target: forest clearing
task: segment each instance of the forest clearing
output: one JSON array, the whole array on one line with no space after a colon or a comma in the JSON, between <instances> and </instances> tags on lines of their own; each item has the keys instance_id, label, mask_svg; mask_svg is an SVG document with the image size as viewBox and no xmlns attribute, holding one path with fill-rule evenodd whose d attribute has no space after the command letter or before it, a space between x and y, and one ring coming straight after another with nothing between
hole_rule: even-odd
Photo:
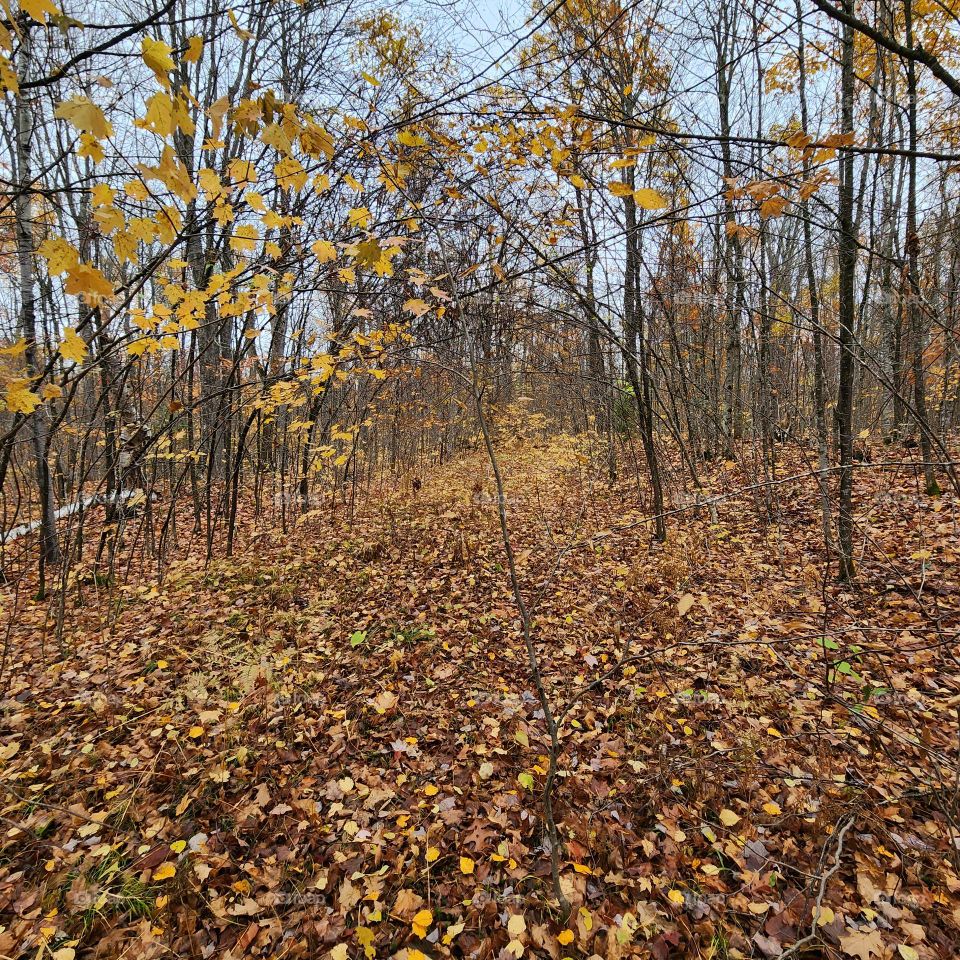
<instances>
[{"instance_id":1,"label":"forest clearing","mask_svg":"<svg viewBox=\"0 0 960 960\"><path fill-rule=\"evenodd\" d=\"M0 960L294 960L522 960L952 960L960 954L960 8L956 0L501 0L243 0L227 9L208 0L0 1Z\"/></svg>"}]
</instances>

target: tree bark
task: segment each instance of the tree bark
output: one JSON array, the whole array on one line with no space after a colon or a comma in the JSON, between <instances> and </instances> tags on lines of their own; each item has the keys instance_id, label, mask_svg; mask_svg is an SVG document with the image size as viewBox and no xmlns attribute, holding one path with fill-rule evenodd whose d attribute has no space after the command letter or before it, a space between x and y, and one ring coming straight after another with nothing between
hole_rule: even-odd
<instances>
[{"instance_id":1,"label":"tree bark","mask_svg":"<svg viewBox=\"0 0 960 960\"><path fill-rule=\"evenodd\" d=\"M15 201L15 220L17 255L19 271L20 331L26 345L24 353L27 374L34 388L41 373L37 348L35 277L34 265L32 140L34 120L29 94L21 91L16 97L16 142L18 185ZM42 562L59 563L60 551L48 457L49 438L42 406L28 415L27 430L35 461L36 475L41 512L40 537ZM19 72L21 82L26 80L32 53L30 27L27 17L21 19L22 38Z\"/></svg>"},{"instance_id":2,"label":"tree bark","mask_svg":"<svg viewBox=\"0 0 960 960\"><path fill-rule=\"evenodd\" d=\"M838 525L841 580L853 580L856 574L853 543L853 419L855 383L855 282L857 247L854 231L854 153L848 146L839 151L838 256L839 280L839 378L836 414L839 460L839 516ZM853 134L854 66L853 27L845 23L842 29L841 80L841 134ZM855 0L843 0L844 9L851 14Z\"/></svg>"}]
</instances>

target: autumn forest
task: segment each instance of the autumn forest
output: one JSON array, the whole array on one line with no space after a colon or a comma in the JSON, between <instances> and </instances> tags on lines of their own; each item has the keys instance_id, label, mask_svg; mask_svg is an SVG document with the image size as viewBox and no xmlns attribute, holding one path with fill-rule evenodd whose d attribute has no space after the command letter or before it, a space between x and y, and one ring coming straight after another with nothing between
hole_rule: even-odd
<instances>
[{"instance_id":1,"label":"autumn forest","mask_svg":"<svg viewBox=\"0 0 960 960\"><path fill-rule=\"evenodd\" d=\"M950 960L960 955L960 453L960 2L945 0L247 0L223 7L209 0L0 0L0 957L4 960L298 960L566 960Z\"/></svg>"}]
</instances>

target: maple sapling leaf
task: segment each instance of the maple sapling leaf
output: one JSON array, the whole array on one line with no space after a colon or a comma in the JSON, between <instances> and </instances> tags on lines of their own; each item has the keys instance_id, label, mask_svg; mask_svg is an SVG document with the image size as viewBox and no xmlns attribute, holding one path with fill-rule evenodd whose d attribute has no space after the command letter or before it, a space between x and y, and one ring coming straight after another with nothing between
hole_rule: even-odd
<instances>
[{"instance_id":1,"label":"maple sapling leaf","mask_svg":"<svg viewBox=\"0 0 960 960\"><path fill-rule=\"evenodd\" d=\"M192 63L199 61L204 48L204 39L200 36L195 35L188 38L188 49L183 53L182 58L185 62Z\"/></svg>"},{"instance_id":2,"label":"maple sapling leaf","mask_svg":"<svg viewBox=\"0 0 960 960\"><path fill-rule=\"evenodd\" d=\"M426 302L418 298L409 298L403 305L403 309L417 317L419 317L428 312L430 308Z\"/></svg>"},{"instance_id":3,"label":"maple sapling leaf","mask_svg":"<svg viewBox=\"0 0 960 960\"><path fill-rule=\"evenodd\" d=\"M89 134L98 140L110 138L113 134L112 125L108 122L102 110L87 97L79 94L68 100L59 103L54 112L54 116L68 121L80 132Z\"/></svg>"},{"instance_id":4,"label":"maple sapling leaf","mask_svg":"<svg viewBox=\"0 0 960 960\"><path fill-rule=\"evenodd\" d=\"M15 380L7 385L5 399L6 408L11 412L26 415L32 414L41 401L40 397L29 389L29 381L23 380Z\"/></svg>"},{"instance_id":5,"label":"maple sapling leaf","mask_svg":"<svg viewBox=\"0 0 960 960\"><path fill-rule=\"evenodd\" d=\"M41 24L45 24L48 17L54 18L60 16L61 12L50 0L20 0L19 6L22 11L26 13L35 21Z\"/></svg>"},{"instance_id":6,"label":"maple sapling leaf","mask_svg":"<svg viewBox=\"0 0 960 960\"><path fill-rule=\"evenodd\" d=\"M142 39L142 58L145 64L152 70L160 84L166 88L170 85L168 73L176 67L171 56L172 49L168 44L145 35Z\"/></svg>"},{"instance_id":7,"label":"maple sapling leaf","mask_svg":"<svg viewBox=\"0 0 960 960\"><path fill-rule=\"evenodd\" d=\"M311 246L311 250L321 264L333 261L337 259L337 251L335 246L331 242L321 239L314 242Z\"/></svg>"},{"instance_id":8,"label":"maple sapling leaf","mask_svg":"<svg viewBox=\"0 0 960 960\"><path fill-rule=\"evenodd\" d=\"M65 337L59 348L60 355L66 360L75 363L81 363L89 350L86 343L77 333L74 327L69 327L64 330Z\"/></svg>"}]
</instances>

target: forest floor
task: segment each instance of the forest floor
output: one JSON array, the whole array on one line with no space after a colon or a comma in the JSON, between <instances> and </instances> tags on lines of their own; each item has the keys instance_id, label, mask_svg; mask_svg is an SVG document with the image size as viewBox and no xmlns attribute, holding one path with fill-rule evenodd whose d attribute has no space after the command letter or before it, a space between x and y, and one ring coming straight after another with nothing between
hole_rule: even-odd
<instances>
[{"instance_id":1,"label":"forest floor","mask_svg":"<svg viewBox=\"0 0 960 960\"><path fill-rule=\"evenodd\" d=\"M960 505L952 494L924 497L912 466L870 467L857 472L859 577L855 587L825 578L817 486L808 478L760 488L750 470L717 462L703 485L719 502L671 515L668 544L653 544L634 476L606 485L577 438L560 437L503 448L508 513L546 688L561 724L556 816L564 843L560 880L573 912L564 918L554 896L541 802L549 745L509 585L490 476L479 453L423 476L423 489L385 492L351 516L320 511L287 531L254 532L252 515L234 557L204 565L201 542L169 565L161 582L139 577L114 591L80 575L66 603L63 642L54 637L50 602L25 602L7 637L0 723L0 957L76 957L442 957L778 957L799 941L798 957L951 958L960 950L958 771ZM783 477L806 470L797 453L784 450Z\"/></svg>"}]
</instances>

